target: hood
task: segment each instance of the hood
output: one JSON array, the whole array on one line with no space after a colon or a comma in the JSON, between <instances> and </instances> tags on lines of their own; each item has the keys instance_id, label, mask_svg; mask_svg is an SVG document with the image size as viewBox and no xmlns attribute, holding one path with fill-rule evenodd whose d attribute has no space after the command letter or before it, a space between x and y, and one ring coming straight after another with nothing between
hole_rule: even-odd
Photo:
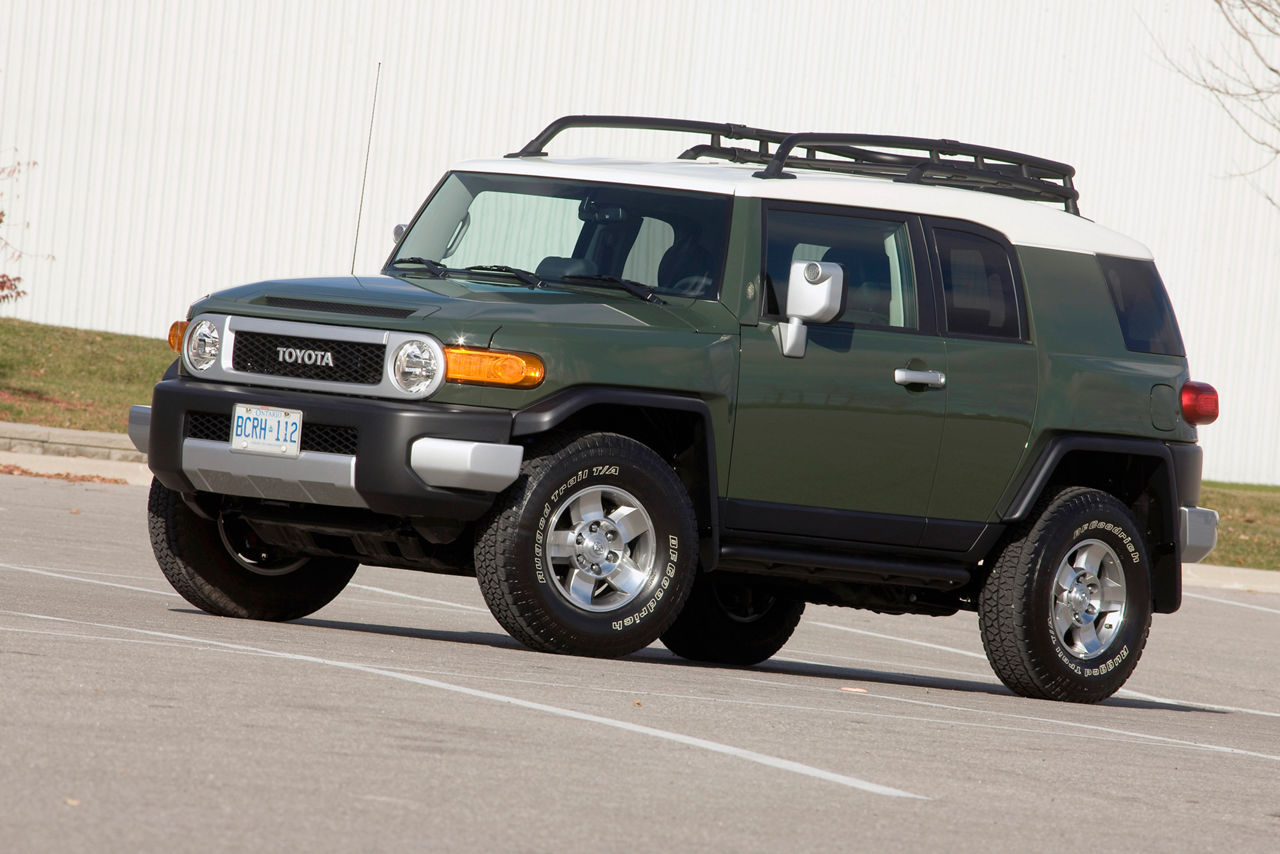
<instances>
[{"instance_id":1,"label":"hood","mask_svg":"<svg viewBox=\"0 0 1280 854\"><path fill-rule=\"evenodd\" d=\"M652 304L622 291L603 288L545 286L534 290L517 283L498 283L459 278L437 279L424 277L378 275L270 280L224 290L205 298L192 307L192 314L209 311L324 323L404 329L448 329L474 340L481 335L486 339L502 326L516 324L541 324L603 328L656 328L693 331L700 326L686 299L668 300L667 305Z\"/></svg>"}]
</instances>

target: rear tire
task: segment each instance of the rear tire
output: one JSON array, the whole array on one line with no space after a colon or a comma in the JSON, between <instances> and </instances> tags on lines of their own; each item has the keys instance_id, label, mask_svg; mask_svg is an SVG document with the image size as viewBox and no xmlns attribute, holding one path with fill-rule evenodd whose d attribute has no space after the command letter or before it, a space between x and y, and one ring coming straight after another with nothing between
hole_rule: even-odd
<instances>
[{"instance_id":1,"label":"rear tire","mask_svg":"<svg viewBox=\"0 0 1280 854\"><path fill-rule=\"evenodd\" d=\"M1116 693L1135 669L1148 636L1152 610L1149 564L1141 530L1127 507L1108 493L1080 487L1066 488L1042 503L1034 520L1014 533L995 560L979 598L979 622L984 647L994 672L1008 688L1021 696L1075 702L1097 702Z\"/></svg>"},{"instance_id":2,"label":"rear tire","mask_svg":"<svg viewBox=\"0 0 1280 854\"><path fill-rule=\"evenodd\" d=\"M271 621L293 620L311 614L330 602L344 589L356 570L356 561L336 558L314 558L282 553L260 542L244 522L223 516L216 521L203 518L188 507L180 495L153 479L148 504L150 539L159 566L176 591L192 605L213 615Z\"/></svg>"},{"instance_id":3,"label":"rear tire","mask_svg":"<svg viewBox=\"0 0 1280 854\"><path fill-rule=\"evenodd\" d=\"M721 576L713 572L699 575L689 599L674 623L661 637L662 643L673 653L689 660L722 664L748 666L769 659L785 645L798 624L805 608L804 601L773 593L755 583Z\"/></svg>"}]
</instances>

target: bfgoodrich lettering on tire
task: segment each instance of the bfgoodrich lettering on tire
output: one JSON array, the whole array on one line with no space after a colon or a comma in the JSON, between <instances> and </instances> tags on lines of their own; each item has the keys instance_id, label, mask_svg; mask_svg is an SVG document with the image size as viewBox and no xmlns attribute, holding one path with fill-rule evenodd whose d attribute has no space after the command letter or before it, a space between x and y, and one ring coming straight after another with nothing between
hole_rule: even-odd
<instances>
[{"instance_id":1,"label":"bfgoodrich lettering on tire","mask_svg":"<svg viewBox=\"0 0 1280 854\"><path fill-rule=\"evenodd\" d=\"M632 439L615 434L597 433L560 438L530 452L515 483L505 491L481 525L474 550L477 575L485 599L498 622L515 638L533 649L604 657L621 656L649 645L670 625L686 600L696 565L697 545L693 511L688 495L672 468L651 449Z\"/></svg>"},{"instance_id":2,"label":"bfgoodrich lettering on tire","mask_svg":"<svg viewBox=\"0 0 1280 854\"><path fill-rule=\"evenodd\" d=\"M1096 702L1117 692L1134 670L1146 642L1151 616L1149 565L1141 530L1128 509L1109 493L1074 486L1059 492L1041 505L1035 520L1019 529L999 553L979 599L981 636L991 665L1003 684L1022 696L1078 702Z\"/></svg>"}]
</instances>

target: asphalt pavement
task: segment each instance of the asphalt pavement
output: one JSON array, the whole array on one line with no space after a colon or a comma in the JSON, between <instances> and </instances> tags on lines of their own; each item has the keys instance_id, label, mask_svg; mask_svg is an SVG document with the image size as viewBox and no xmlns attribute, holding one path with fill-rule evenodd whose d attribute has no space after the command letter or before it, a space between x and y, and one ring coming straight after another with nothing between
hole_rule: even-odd
<instances>
[{"instance_id":1,"label":"asphalt pavement","mask_svg":"<svg viewBox=\"0 0 1280 854\"><path fill-rule=\"evenodd\" d=\"M510 640L488 613L473 580L363 567L343 595L311 617L282 625L203 615L173 593L149 553L143 487L0 475L0 757L0 841L11 851L584 851L1065 850L1271 851L1280 828L1280 687L1272 651L1280 640L1280 592L1257 592L1260 585L1189 587L1182 611L1156 617L1145 654L1127 688L1101 705L1083 706L1019 699L998 684L983 656L974 616L894 617L811 605L794 638L774 660L750 669L688 665L657 645L618 661L533 654Z\"/></svg>"}]
</instances>

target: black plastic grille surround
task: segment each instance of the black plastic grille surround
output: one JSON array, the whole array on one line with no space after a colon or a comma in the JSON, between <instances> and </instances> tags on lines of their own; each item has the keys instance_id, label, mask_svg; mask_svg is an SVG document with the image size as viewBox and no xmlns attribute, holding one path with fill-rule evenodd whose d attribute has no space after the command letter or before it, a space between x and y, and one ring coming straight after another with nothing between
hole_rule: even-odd
<instances>
[{"instance_id":1,"label":"black plastic grille surround","mask_svg":"<svg viewBox=\"0 0 1280 854\"><path fill-rule=\"evenodd\" d=\"M252 332L237 332L234 337L233 368L238 372L377 386L382 379L385 345L377 344L328 340Z\"/></svg>"},{"instance_id":2,"label":"black plastic grille surround","mask_svg":"<svg viewBox=\"0 0 1280 854\"><path fill-rule=\"evenodd\" d=\"M354 427L308 423L304 418L301 440L301 451L355 455L357 450L358 430ZM212 441L229 442L231 427L231 416L214 413L193 411L187 413L184 438Z\"/></svg>"}]
</instances>

